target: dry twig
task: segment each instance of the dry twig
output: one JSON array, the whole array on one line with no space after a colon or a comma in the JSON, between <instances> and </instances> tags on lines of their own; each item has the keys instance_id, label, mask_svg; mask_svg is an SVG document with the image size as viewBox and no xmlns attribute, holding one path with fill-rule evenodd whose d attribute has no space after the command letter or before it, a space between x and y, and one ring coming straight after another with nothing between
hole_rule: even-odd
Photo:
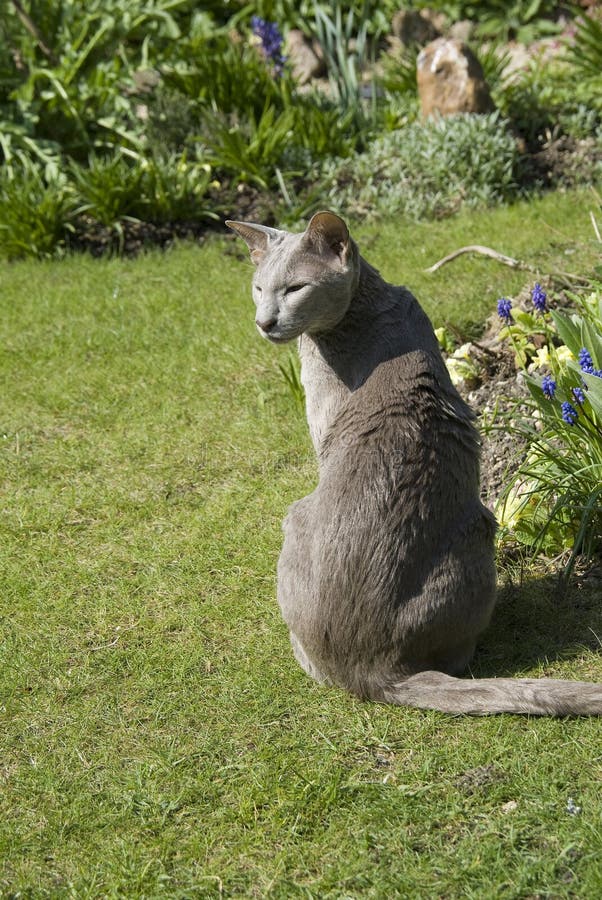
<instances>
[{"instance_id":1,"label":"dry twig","mask_svg":"<svg viewBox=\"0 0 602 900\"><path fill-rule=\"evenodd\" d=\"M486 256L495 260L512 268L531 270L528 265L520 261L502 254L491 248L481 245L468 245L457 250L438 261L430 267L425 270L428 273L433 273L447 263L452 261L461 255L469 252L476 253Z\"/></svg>"},{"instance_id":2,"label":"dry twig","mask_svg":"<svg viewBox=\"0 0 602 900\"><path fill-rule=\"evenodd\" d=\"M512 268L533 273L538 275L540 270L520 260L505 255L491 248L481 245L467 245L449 254L423 271L430 274L435 272L444 265L466 253L476 253L485 256ZM547 272L549 278L559 282L565 287L570 288L577 285L588 287L591 283L591 279L585 276L559 271Z\"/></svg>"}]
</instances>

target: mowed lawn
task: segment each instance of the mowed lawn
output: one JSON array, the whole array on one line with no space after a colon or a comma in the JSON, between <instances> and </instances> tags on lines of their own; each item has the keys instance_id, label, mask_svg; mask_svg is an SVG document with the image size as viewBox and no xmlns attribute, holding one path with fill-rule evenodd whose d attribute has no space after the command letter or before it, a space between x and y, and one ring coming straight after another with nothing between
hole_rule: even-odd
<instances>
[{"instance_id":1,"label":"mowed lawn","mask_svg":"<svg viewBox=\"0 0 602 900\"><path fill-rule=\"evenodd\" d=\"M279 369L291 351L270 347L255 334L249 288L251 268L241 243L216 238L202 247L185 246L132 261L73 258L59 262L3 264L0 273L1 662L0 673L0 897L114 897L501 898L602 896L602 726L597 719L543 720L507 716L473 719L368 704L310 682L294 661L275 601L275 572L282 518L289 503L313 488L317 475L304 419ZM588 271L599 254L587 213L591 194L562 194L533 203L421 226L392 222L355 229L365 255L390 280L410 285L438 325L450 321L467 334L475 331L501 295L516 292L527 277L490 261L465 257L428 277L421 269L465 243L483 243L547 270ZM554 581L507 568L500 574L500 608L474 663L475 675L531 674L602 680L602 584L593 577L578 579L564 596Z\"/></svg>"}]
</instances>

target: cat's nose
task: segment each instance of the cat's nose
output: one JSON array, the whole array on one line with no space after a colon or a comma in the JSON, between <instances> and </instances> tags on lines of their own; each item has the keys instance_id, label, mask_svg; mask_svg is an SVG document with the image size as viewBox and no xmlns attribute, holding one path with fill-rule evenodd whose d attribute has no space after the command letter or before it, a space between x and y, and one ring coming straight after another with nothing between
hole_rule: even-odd
<instances>
[{"instance_id":1,"label":"cat's nose","mask_svg":"<svg viewBox=\"0 0 602 900\"><path fill-rule=\"evenodd\" d=\"M269 333L273 329L277 322L277 318L272 318L262 321L256 318L256 324L263 332Z\"/></svg>"}]
</instances>

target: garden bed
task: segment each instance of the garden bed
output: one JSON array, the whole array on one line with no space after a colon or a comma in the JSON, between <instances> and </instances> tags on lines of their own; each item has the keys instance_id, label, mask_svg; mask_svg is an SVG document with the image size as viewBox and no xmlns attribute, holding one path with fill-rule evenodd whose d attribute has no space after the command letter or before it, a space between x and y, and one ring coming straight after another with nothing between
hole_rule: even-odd
<instances>
[{"instance_id":1,"label":"garden bed","mask_svg":"<svg viewBox=\"0 0 602 900\"><path fill-rule=\"evenodd\" d=\"M602 550L602 505L600 501L602 471L602 290L593 281L587 289L583 283L573 291L555 291L552 305L540 284L522 292L515 301L505 298L498 300L498 319L489 319L489 327L480 341L464 345L447 360L453 378L478 417L482 438L482 494L485 504L499 510L502 537L559 557L572 549L568 567L573 567L578 553L599 561Z\"/></svg>"},{"instance_id":2,"label":"garden bed","mask_svg":"<svg viewBox=\"0 0 602 900\"><path fill-rule=\"evenodd\" d=\"M512 15L500 17L499 3L480 4L478 19L466 22L475 4L433 3L430 18L448 36L461 24L482 67L498 114L454 116L439 123L421 121L416 79L417 43L408 43L391 55L392 23L399 4L348 4L333 13L321 7L297 10L284 3L271 6L272 22L252 18L251 9L216 3L201 15L192 0L182 0L161 10L137 0L123 16L63 0L46 15L35 5L10 3L0 54L5 75L0 86L0 254L9 257L62 255L67 248L132 253L149 244L164 246L182 235L197 238L228 216L293 227L318 208L330 207L351 218L402 216L413 219L446 217L464 206L492 206L551 186L596 182L602 170L602 25L591 11L587 16L553 3L514 5ZM328 83L302 84L292 61L283 61L281 39L297 27L319 47L328 67Z\"/></svg>"}]
</instances>

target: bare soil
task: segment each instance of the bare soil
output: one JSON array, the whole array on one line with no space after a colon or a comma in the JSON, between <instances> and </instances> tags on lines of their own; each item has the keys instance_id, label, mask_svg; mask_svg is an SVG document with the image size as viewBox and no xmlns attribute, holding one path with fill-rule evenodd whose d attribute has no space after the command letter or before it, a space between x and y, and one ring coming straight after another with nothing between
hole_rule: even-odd
<instances>
[{"instance_id":1,"label":"bare soil","mask_svg":"<svg viewBox=\"0 0 602 900\"><path fill-rule=\"evenodd\" d=\"M480 384L475 387L460 387L460 391L477 416L477 425L480 430L482 443L481 458L481 491L483 502L493 510L501 492L516 468L525 445L515 434L509 432L506 424L522 398L527 398L527 392L514 366L513 354L500 350L498 354L481 354L482 373Z\"/></svg>"}]
</instances>

